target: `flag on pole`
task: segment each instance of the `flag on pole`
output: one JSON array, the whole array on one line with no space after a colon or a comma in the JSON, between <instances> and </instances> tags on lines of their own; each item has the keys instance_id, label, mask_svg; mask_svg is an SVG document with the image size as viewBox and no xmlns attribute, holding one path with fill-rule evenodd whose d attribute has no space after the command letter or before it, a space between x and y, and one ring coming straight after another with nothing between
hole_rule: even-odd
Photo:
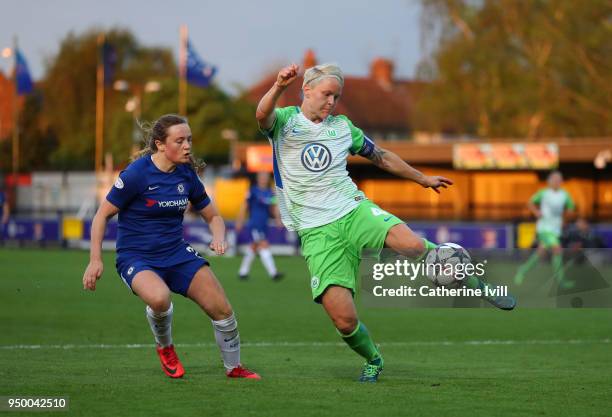
<instances>
[{"instance_id":1,"label":"flag on pole","mask_svg":"<svg viewBox=\"0 0 612 417\"><path fill-rule=\"evenodd\" d=\"M19 49L15 48L15 78L17 93L18 95L22 95L30 93L33 89L33 85L27 63L24 57L21 53Z\"/></svg>"},{"instance_id":2,"label":"flag on pole","mask_svg":"<svg viewBox=\"0 0 612 417\"><path fill-rule=\"evenodd\" d=\"M193 47L191 41L187 40L187 54L186 77L188 82L199 87L208 87L217 71L216 67L209 64L202 60Z\"/></svg>"},{"instance_id":3,"label":"flag on pole","mask_svg":"<svg viewBox=\"0 0 612 417\"><path fill-rule=\"evenodd\" d=\"M101 50L104 75L104 82L105 86L109 86L113 83L116 65L118 60L116 51L114 47L110 42L104 41Z\"/></svg>"}]
</instances>

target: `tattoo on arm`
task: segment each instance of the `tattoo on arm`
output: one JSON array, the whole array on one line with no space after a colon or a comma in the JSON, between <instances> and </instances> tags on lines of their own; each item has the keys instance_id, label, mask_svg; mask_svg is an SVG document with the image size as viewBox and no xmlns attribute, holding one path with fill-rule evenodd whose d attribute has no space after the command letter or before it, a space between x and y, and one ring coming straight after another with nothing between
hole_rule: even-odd
<instances>
[{"instance_id":1,"label":"tattoo on arm","mask_svg":"<svg viewBox=\"0 0 612 417\"><path fill-rule=\"evenodd\" d=\"M368 157L375 165L380 166L383 164L383 159L386 152L385 150L377 146L376 145L374 149L372 152Z\"/></svg>"},{"instance_id":2,"label":"tattoo on arm","mask_svg":"<svg viewBox=\"0 0 612 417\"><path fill-rule=\"evenodd\" d=\"M371 153L366 156L376 166L399 177L411 180L419 184L423 185L426 176L416 169L411 166L394 153L379 147L375 146Z\"/></svg>"}]
</instances>

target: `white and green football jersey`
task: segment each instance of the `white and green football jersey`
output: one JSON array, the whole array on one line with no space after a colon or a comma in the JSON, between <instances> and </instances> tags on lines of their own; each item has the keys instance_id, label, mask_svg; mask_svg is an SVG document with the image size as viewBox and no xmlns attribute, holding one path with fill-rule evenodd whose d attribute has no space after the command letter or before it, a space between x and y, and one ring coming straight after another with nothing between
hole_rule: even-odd
<instances>
[{"instance_id":1,"label":"white and green football jersey","mask_svg":"<svg viewBox=\"0 0 612 417\"><path fill-rule=\"evenodd\" d=\"M274 175L281 218L287 230L300 230L324 225L333 222L356 208L365 197L349 176L347 169L347 158L350 153L358 153L366 146L371 146L372 142L345 116L329 116L320 123L316 124L305 117L298 106L275 108L276 119L272 127L264 132L270 140L273 150Z\"/></svg>"},{"instance_id":2,"label":"white and green football jersey","mask_svg":"<svg viewBox=\"0 0 612 417\"><path fill-rule=\"evenodd\" d=\"M546 232L554 233L557 237L561 235L563 220L563 214L566 209L573 210L575 205L569 193L562 189L554 190L550 188L540 189L531 199L531 202L539 206L542 216L537 220L536 229L537 233Z\"/></svg>"}]
</instances>

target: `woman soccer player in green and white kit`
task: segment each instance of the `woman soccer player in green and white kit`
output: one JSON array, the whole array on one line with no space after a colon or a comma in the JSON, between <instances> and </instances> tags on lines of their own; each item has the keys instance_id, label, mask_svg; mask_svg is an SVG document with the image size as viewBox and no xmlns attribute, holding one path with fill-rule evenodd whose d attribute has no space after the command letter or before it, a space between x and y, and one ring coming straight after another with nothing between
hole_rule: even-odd
<instances>
[{"instance_id":1,"label":"woman soccer player in green and white kit","mask_svg":"<svg viewBox=\"0 0 612 417\"><path fill-rule=\"evenodd\" d=\"M395 154L379 147L344 115L331 115L341 95L344 81L342 72L339 67L330 64L320 65L309 69L304 73L302 105L275 109L276 102L284 91L298 76L298 66L294 64L280 70L275 83L259 102L256 115L260 127L268 136L273 148L273 167L281 219L287 229L297 231L311 276L312 295L315 302L321 303L345 342L366 361L359 381L375 383L383 367L383 359L363 323L359 322L353 299L356 286L361 249L388 247L405 256L417 258L436 246L414 233L403 221L383 210L367 199L350 178L346 168L348 154L357 154L369 159L377 166L393 174L413 181L436 192L452 184L452 180L439 176L427 176L410 166Z\"/></svg>"},{"instance_id":2,"label":"woman soccer player in green and white kit","mask_svg":"<svg viewBox=\"0 0 612 417\"><path fill-rule=\"evenodd\" d=\"M549 249L552 253L552 262L556 279L562 289L569 289L575 286L575 282L565 279L562 258L562 249L560 240L565 213L574 213L575 205L569 193L562 188L563 176L559 171L552 171L547 178L548 187L540 190L530 198L528 208L537 219L536 227L538 246L537 250L519 269L514 278L515 285L521 285L525 279L526 275L545 255Z\"/></svg>"}]
</instances>

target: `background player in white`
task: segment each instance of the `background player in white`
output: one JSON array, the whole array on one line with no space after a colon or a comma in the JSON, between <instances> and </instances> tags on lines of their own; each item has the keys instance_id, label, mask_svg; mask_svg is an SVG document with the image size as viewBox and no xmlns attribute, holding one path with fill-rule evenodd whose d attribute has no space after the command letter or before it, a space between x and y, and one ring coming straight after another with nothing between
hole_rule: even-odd
<instances>
[{"instance_id":1,"label":"background player in white","mask_svg":"<svg viewBox=\"0 0 612 417\"><path fill-rule=\"evenodd\" d=\"M562 288L572 288L576 283L565 279L563 268L561 238L565 213L571 215L575 209L575 205L569 193L562 188L563 177L560 171L552 171L547 178L548 187L540 190L532 196L528 203L528 208L537 220L536 226L537 250L519 269L514 278L515 284L521 285L525 279L527 274L546 254L549 249L552 253L552 261L555 277Z\"/></svg>"},{"instance_id":2,"label":"background player in white","mask_svg":"<svg viewBox=\"0 0 612 417\"><path fill-rule=\"evenodd\" d=\"M399 219L383 210L366 198L349 177L346 167L348 154L358 154L370 160L377 166L397 176L408 179L437 192L451 184L452 180L439 176L427 176L410 166L395 154L377 146L345 116L332 113L342 93L344 81L341 68L330 64L319 65L305 71L302 89L304 98L300 106L275 108L276 102L285 89L298 77L298 66L294 64L280 70L275 83L259 102L256 117L260 126L269 138L273 148L273 168L281 217L287 229L297 231L301 239L302 252L306 259L311 276L311 288L314 301L321 303L345 342L355 351L366 359L360 379L364 382L375 382L383 367L383 360L364 325L359 321L353 300L356 284L361 249L389 247L401 254L414 258L422 257L434 244L421 238ZM514 304L513 298L508 305L498 307L512 309ZM482 283L469 280L474 286Z\"/></svg>"}]
</instances>

